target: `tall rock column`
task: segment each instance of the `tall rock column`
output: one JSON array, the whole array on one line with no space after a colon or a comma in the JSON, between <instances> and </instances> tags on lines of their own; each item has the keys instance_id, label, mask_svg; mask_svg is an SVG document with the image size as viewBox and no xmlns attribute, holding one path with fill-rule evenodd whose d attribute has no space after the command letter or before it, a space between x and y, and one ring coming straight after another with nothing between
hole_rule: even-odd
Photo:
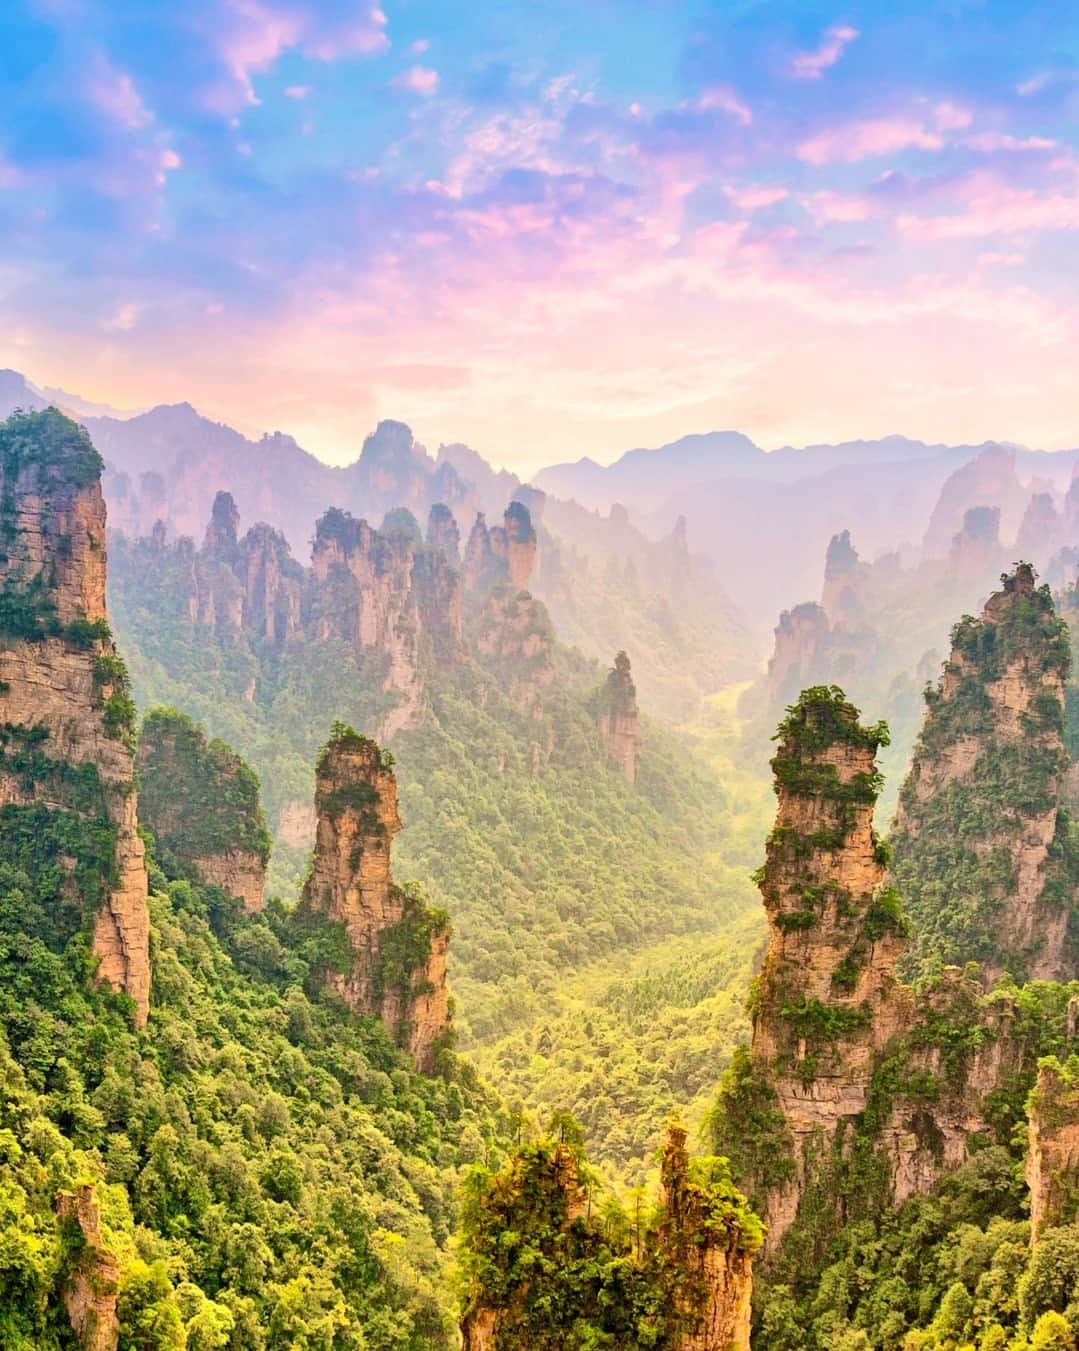
<instances>
[{"instance_id":1,"label":"tall rock column","mask_svg":"<svg viewBox=\"0 0 1079 1351\"><path fill-rule=\"evenodd\" d=\"M624 651L620 651L608 676L601 697L599 728L609 763L620 770L630 786L635 782L638 751L638 710L635 685L632 678L630 659Z\"/></svg>"},{"instance_id":2,"label":"tall rock column","mask_svg":"<svg viewBox=\"0 0 1079 1351\"><path fill-rule=\"evenodd\" d=\"M751 1054L735 1064L721 1106L716 1145L730 1151L744 1184L768 1225L767 1249L774 1250L793 1221L808 1186L842 1131L864 1112L879 1051L907 1021L910 994L896 981L895 966L904 949L905 929L897 894L885 882L885 852L873 829L873 810L880 784L874 756L887 737L884 726L862 727L856 710L836 687L815 687L804 691L779 728L779 749L772 763L779 809L758 879L769 923L769 943L754 1000Z\"/></svg>"},{"instance_id":3,"label":"tall rock column","mask_svg":"<svg viewBox=\"0 0 1079 1351\"><path fill-rule=\"evenodd\" d=\"M62 1274L62 1293L65 1307L79 1351L115 1351L119 1338L119 1323L117 1313L117 1295L119 1280L119 1265L115 1256L105 1247L100 1226L100 1212L93 1185L81 1185L76 1192L59 1192L56 1197L56 1212L65 1233L65 1269Z\"/></svg>"},{"instance_id":4,"label":"tall rock column","mask_svg":"<svg viewBox=\"0 0 1079 1351\"><path fill-rule=\"evenodd\" d=\"M1035 1087L1028 1100L1028 1149L1026 1165L1026 1178L1030 1192L1031 1240L1036 1243L1046 1228L1075 1224L1079 1217L1079 1066L1074 1060L1065 1066L1053 1057L1041 1062Z\"/></svg>"},{"instance_id":5,"label":"tall rock column","mask_svg":"<svg viewBox=\"0 0 1079 1351\"><path fill-rule=\"evenodd\" d=\"M351 957L345 969L326 972L329 984L358 1012L378 1017L421 1070L429 1073L451 1023L445 972L450 929L444 913L430 909L417 889L395 885L390 869L392 840L401 828L392 758L373 741L338 724L318 763L316 782L317 833L311 872L304 888L302 904L306 912L343 924Z\"/></svg>"},{"instance_id":6,"label":"tall rock column","mask_svg":"<svg viewBox=\"0 0 1079 1351\"><path fill-rule=\"evenodd\" d=\"M54 943L66 943L83 927L91 933L99 980L132 996L140 1026L147 1020L150 987L149 926L144 850L137 827L133 755L134 707L129 696L126 671L116 651L106 619L105 507L100 485L102 461L83 430L53 408L40 413L15 415L0 426L0 852L28 829L41 852L61 861L68 876L52 906Z\"/></svg>"},{"instance_id":7,"label":"tall rock column","mask_svg":"<svg viewBox=\"0 0 1079 1351\"><path fill-rule=\"evenodd\" d=\"M948 962L979 961L990 977L1007 970L1017 978L1066 979L1076 974L1073 895L1079 882L1067 843L1067 813L1061 806L1067 762L1063 741L1064 684L1071 659L1066 625L1056 616L1048 587L1037 587L1033 568L1022 562L990 598L980 619L965 617L953 629L951 654L937 688L928 691L925 721L902 792L893 837L895 875L918 933L918 956L937 956Z\"/></svg>"}]
</instances>

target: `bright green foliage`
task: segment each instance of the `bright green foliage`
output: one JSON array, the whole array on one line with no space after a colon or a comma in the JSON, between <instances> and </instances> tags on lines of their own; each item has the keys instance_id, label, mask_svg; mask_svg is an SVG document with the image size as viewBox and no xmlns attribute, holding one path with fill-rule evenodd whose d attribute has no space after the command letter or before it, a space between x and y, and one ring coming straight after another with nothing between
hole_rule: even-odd
<instances>
[{"instance_id":1,"label":"bright green foliage","mask_svg":"<svg viewBox=\"0 0 1079 1351\"><path fill-rule=\"evenodd\" d=\"M732 1255L753 1252L761 1245L762 1227L732 1184L725 1159L698 1159L688 1166L683 1151L668 1144L661 1167L666 1203L645 1207L639 1198L632 1214L599 1193L576 1144L543 1140L521 1146L499 1172L477 1167L465 1181L460 1258L466 1316L485 1310L495 1313L499 1351L581 1351L585 1348L662 1348L676 1346L708 1297L690 1254L712 1246Z\"/></svg>"},{"instance_id":2,"label":"bright green foliage","mask_svg":"<svg viewBox=\"0 0 1079 1351\"><path fill-rule=\"evenodd\" d=\"M78 490L90 487L99 480L105 464L85 431L55 407L36 412L16 412L0 425L0 463L6 487L21 475L38 475L29 482L45 482Z\"/></svg>"},{"instance_id":3,"label":"bright green foliage","mask_svg":"<svg viewBox=\"0 0 1079 1351\"><path fill-rule=\"evenodd\" d=\"M208 743L202 731L188 717L174 709L152 709L144 721L140 735L138 758L140 821L157 836L159 854L167 873L197 878L197 860L238 850L256 855L265 864L270 854L270 839L259 800L259 783L253 771L226 745L217 739Z\"/></svg>"},{"instance_id":4,"label":"bright green foliage","mask_svg":"<svg viewBox=\"0 0 1079 1351\"><path fill-rule=\"evenodd\" d=\"M1016 887L1013 852L1026 819L1057 810L1056 832L1042 884L1042 903L1072 910L1079 873L1079 838L1065 808L1059 806L1060 782L1069 762L1059 740L1063 727L1063 702L1047 691L1036 696L1024 717L1023 737L1002 736L988 688L1008 670L1019 670L1033 683L1048 675L1066 678L1071 664L1067 625L1055 614L1048 586L1023 594L1005 577L1006 598L994 623L965 616L951 632L954 652L948 698L943 686L926 689L926 718L915 754L927 768L970 738L978 738L977 757L967 772L921 799L915 779L906 782L900 797L909 823L893 840L896 882L915 925L910 967L913 972L933 958L956 963L974 960L1002 967L1021 979L1029 966L1030 954L1017 950L998 913L1002 902ZM1072 947L1079 951L1079 924L1073 918L1068 935Z\"/></svg>"},{"instance_id":5,"label":"bright green foliage","mask_svg":"<svg viewBox=\"0 0 1079 1351\"><path fill-rule=\"evenodd\" d=\"M889 733L886 725L881 722L867 727L860 723L858 710L851 705L840 686L814 686L802 691L797 701L786 709L786 716L780 723L774 738L788 748L790 758L799 762L835 745L850 744L875 754L878 749L889 744Z\"/></svg>"},{"instance_id":6,"label":"bright green foliage","mask_svg":"<svg viewBox=\"0 0 1079 1351\"><path fill-rule=\"evenodd\" d=\"M91 989L48 928L53 908L28 874L8 866L0 876L0 1345L54 1351L67 1344L63 1308L55 1293L65 1251L53 1208L56 1189L95 1180L103 1214L105 1246L120 1260L121 1348L227 1348L231 1351L402 1349L417 1351L453 1345L444 1251L455 1222L454 1192L458 1167L494 1149L492 1108L468 1076L435 1081L413 1074L376 1021L355 1018L317 989L291 921L277 906L250 920L221 909L214 890L153 876L154 991L149 1028L132 1031L124 998ZM28 832L24 857L34 858L34 836Z\"/></svg>"},{"instance_id":7,"label":"bright green foliage","mask_svg":"<svg viewBox=\"0 0 1079 1351\"><path fill-rule=\"evenodd\" d=\"M864 1330L872 1348L938 1351L977 1341L994 1324L1027 1335L1045 1311L1065 1312L1076 1295L1079 1267L1071 1268L1071 1229L1049 1230L1031 1254L1023 1172L1026 1143L1026 1102L1042 1052L1059 1055L1067 1043L1068 1003L1079 994L1079 984L1033 983L1021 989L1006 981L986 997L974 968L962 978L926 979L915 991L917 1018L874 1071L865 1112L844 1139L823 1143L794 1223L757 1287L757 1321L770 1351L830 1351L845 1336ZM983 1105L989 1127L967 1163L946 1177L932 1196L914 1198L898 1211L889 1205L890 1168L878 1151L880 1132L895 1114L930 1151L940 1145L933 1115L958 1100L973 1056L994 1034L1008 1038L1001 1084ZM735 1176L756 1176L773 1188L785 1181L784 1160L790 1159L782 1118L745 1052L735 1056L712 1120L713 1148L731 1152ZM940 1073L918 1068L930 1047Z\"/></svg>"}]
</instances>

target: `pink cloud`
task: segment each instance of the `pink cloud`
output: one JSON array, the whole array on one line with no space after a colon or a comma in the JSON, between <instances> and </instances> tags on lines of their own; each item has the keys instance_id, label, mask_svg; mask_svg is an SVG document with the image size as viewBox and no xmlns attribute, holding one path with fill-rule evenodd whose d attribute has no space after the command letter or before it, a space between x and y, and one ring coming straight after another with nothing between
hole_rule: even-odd
<instances>
[{"instance_id":1,"label":"pink cloud","mask_svg":"<svg viewBox=\"0 0 1079 1351\"><path fill-rule=\"evenodd\" d=\"M970 180L963 209L954 213L929 216L903 214L896 222L899 232L908 239L924 242L987 238L998 235L1032 232L1079 231L1079 195L1057 191L1041 194L1034 190L1013 187L994 178L978 174Z\"/></svg>"},{"instance_id":2,"label":"pink cloud","mask_svg":"<svg viewBox=\"0 0 1079 1351\"><path fill-rule=\"evenodd\" d=\"M411 43L409 47L410 54L418 55L422 55L429 49L430 45L429 41L425 39L420 39Z\"/></svg>"},{"instance_id":3,"label":"pink cloud","mask_svg":"<svg viewBox=\"0 0 1079 1351\"><path fill-rule=\"evenodd\" d=\"M725 112L747 127L752 123L753 117L751 109L730 86L714 86L705 90L692 106L699 111L718 109Z\"/></svg>"},{"instance_id":4,"label":"pink cloud","mask_svg":"<svg viewBox=\"0 0 1079 1351\"><path fill-rule=\"evenodd\" d=\"M802 203L818 223L849 223L865 221L874 214L869 202L863 197L842 194L826 190L821 190L801 198Z\"/></svg>"},{"instance_id":5,"label":"pink cloud","mask_svg":"<svg viewBox=\"0 0 1079 1351\"><path fill-rule=\"evenodd\" d=\"M436 93L439 85L439 75L436 70L419 65L415 65L395 78L391 83L395 88L424 97L431 97Z\"/></svg>"},{"instance_id":6,"label":"pink cloud","mask_svg":"<svg viewBox=\"0 0 1079 1351\"><path fill-rule=\"evenodd\" d=\"M790 195L785 187L764 185L748 185L740 188L727 186L722 190L735 207L741 210L750 212L766 208L786 199Z\"/></svg>"},{"instance_id":7,"label":"pink cloud","mask_svg":"<svg viewBox=\"0 0 1079 1351\"><path fill-rule=\"evenodd\" d=\"M386 16L376 4L362 3L354 17L343 23L326 22L309 6L285 7L259 0L228 0L223 13L215 21L213 38L232 80L232 85L219 84L207 91L204 101L209 109L227 115L241 106L258 104L253 85L253 76L270 70L284 52L297 48L310 58L326 62L378 53L387 49Z\"/></svg>"},{"instance_id":8,"label":"pink cloud","mask_svg":"<svg viewBox=\"0 0 1079 1351\"><path fill-rule=\"evenodd\" d=\"M813 51L797 53L791 61L790 72L793 77L799 79L818 80L824 71L835 65L842 55L846 47L860 35L858 29L845 25L834 25L827 30L818 46Z\"/></svg>"},{"instance_id":9,"label":"pink cloud","mask_svg":"<svg viewBox=\"0 0 1079 1351\"><path fill-rule=\"evenodd\" d=\"M285 97L295 100L305 100L311 94L311 86L307 85L289 85L284 90Z\"/></svg>"},{"instance_id":10,"label":"pink cloud","mask_svg":"<svg viewBox=\"0 0 1079 1351\"><path fill-rule=\"evenodd\" d=\"M962 130L970 126L973 120L973 113L967 108L947 101L936 104L933 110L933 120L937 129L941 131L951 131Z\"/></svg>"},{"instance_id":11,"label":"pink cloud","mask_svg":"<svg viewBox=\"0 0 1079 1351\"><path fill-rule=\"evenodd\" d=\"M964 144L969 148L985 153L1008 152L1029 152L1046 151L1056 149L1058 143L1052 139L1036 136L1021 138L998 132L981 132L966 138Z\"/></svg>"},{"instance_id":12,"label":"pink cloud","mask_svg":"<svg viewBox=\"0 0 1079 1351\"><path fill-rule=\"evenodd\" d=\"M834 162L852 163L864 159L912 149L940 151L945 143L940 133L911 118L898 117L874 119L846 124L817 134L802 142L797 149L797 155L802 161L819 167Z\"/></svg>"},{"instance_id":13,"label":"pink cloud","mask_svg":"<svg viewBox=\"0 0 1079 1351\"><path fill-rule=\"evenodd\" d=\"M115 121L131 130L142 128L154 120L130 74L114 69L101 57L94 64L88 91L91 102L100 110Z\"/></svg>"}]
</instances>

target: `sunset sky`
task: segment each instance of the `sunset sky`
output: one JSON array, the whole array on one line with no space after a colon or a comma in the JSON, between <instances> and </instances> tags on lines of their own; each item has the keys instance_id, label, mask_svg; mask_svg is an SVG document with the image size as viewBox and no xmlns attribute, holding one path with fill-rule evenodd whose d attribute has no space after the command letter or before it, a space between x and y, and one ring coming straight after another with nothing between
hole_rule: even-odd
<instances>
[{"instance_id":1,"label":"sunset sky","mask_svg":"<svg viewBox=\"0 0 1079 1351\"><path fill-rule=\"evenodd\" d=\"M0 8L0 365L122 408L184 400L251 433L282 428L327 460L349 461L378 417L405 419L428 445L460 440L520 471L587 453L599 459L696 431L736 427L768 446L899 432L935 440L1007 439L1050 448L1079 445L1079 6L998 0L831 5L802 0L702 4L672 0L441 0L295 0L6 0Z\"/></svg>"}]
</instances>

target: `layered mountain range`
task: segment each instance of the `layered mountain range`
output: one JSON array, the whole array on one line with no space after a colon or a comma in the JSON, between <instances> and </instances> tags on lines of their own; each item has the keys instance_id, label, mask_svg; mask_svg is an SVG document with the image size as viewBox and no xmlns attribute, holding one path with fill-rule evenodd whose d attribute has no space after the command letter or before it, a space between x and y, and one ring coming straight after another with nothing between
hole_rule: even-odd
<instances>
[{"instance_id":1,"label":"layered mountain range","mask_svg":"<svg viewBox=\"0 0 1079 1351\"><path fill-rule=\"evenodd\" d=\"M536 594L546 602L562 638L598 660L621 648L638 652L638 677L654 706L674 716L685 716L703 693L750 673L746 624L714 569L675 518L653 539L636 528L619 505L601 513L549 497L506 471L497 471L468 447L448 443L432 457L402 422L383 421L365 442L355 463L342 468L325 465L281 432L252 441L231 428L202 417L188 404L161 406L127 418L96 414L80 399L75 407L106 462L104 484L112 529L131 537L150 535L160 520L168 538L200 538L218 491L229 491L251 518L279 532L300 555L311 540L316 522L331 505L374 521L401 507L424 521L432 505L443 504L468 525L480 511L497 521L509 501L517 497L530 509L537 531L537 562L532 582ZM40 409L53 400L14 372L0 372L0 416L15 408Z\"/></svg>"}]
</instances>

